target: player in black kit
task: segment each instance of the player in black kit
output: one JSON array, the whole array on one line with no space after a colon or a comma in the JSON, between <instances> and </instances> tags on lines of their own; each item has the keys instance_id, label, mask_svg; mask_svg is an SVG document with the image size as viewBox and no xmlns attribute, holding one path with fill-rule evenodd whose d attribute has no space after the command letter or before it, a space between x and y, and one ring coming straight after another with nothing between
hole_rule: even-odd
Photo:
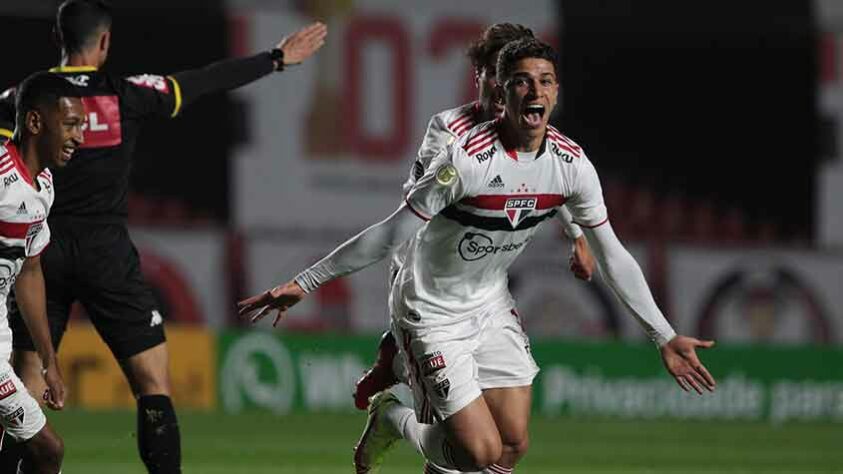
<instances>
[{"instance_id":1,"label":"player in black kit","mask_svg":"<svg viewBox=\"0 0 843 474\"><path fill-rule=\"evenodd\" d=\"M137 401L137 437L140 456L150 473L176 473L181 471L180 438L175 411L171 402L167 347L162 322L151 291L142 278L137 252L127 230L127 197L133 149L142 126L148 119L176 117L181 109L207 93L234 89L308 58L322 46L328 29L317 22L281 40L273 49L249 57L219 61L203 68L162 76L150 74L122 77L100 70L107 58L111 37L111 12L103 0L67 0L58 8L56 29L62 54L60 66L50 70L66 78L80 89L88 120L83 143L65 169L53 170L56 198L48 221L54 237L42 257L46 285L48 314L54 346L58 346L67 325L71 305L78 300L123 369ZM20 317L12 315L16 367L28 388L35 393L44 392L41 363ZM10 136L14 127L14 89L0 95L0 135ZM0 455L9 454L6 446Z\"/></svg>"}]
</instances>

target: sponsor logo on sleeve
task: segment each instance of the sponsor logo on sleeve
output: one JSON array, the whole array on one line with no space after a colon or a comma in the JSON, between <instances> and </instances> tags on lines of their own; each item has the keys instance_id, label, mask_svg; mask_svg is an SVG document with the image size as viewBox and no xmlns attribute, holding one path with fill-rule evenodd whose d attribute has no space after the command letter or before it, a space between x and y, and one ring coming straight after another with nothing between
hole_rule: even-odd
<instances>
[{"instance_id":1,"label":"sponsor logo on sleeve","mask_svg":"<svg viewBox=\"0 0 843 474\"><path fill-rule=\"evenodd\" d=\"M126 80L138 86L152 89L164 93L169 93L169 86L166 79L162 76L149 74L143 74L141 75L127 77Z\"/></svg>"}]
</instances>

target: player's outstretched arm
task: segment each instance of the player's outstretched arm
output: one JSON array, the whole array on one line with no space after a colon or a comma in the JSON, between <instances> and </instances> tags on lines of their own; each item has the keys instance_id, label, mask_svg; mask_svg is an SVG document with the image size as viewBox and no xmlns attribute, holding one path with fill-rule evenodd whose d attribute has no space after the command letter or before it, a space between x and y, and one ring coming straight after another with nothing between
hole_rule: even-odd
<instances>
[{"instance_id":1,"label":"player's outstretched arm","mask_svg":"<svg viewBox=\"0 0 843 474\"><path fill-rule=\"evenodd\" d=\"M324 44L328 29L322 22L316 22L284 38L275 46L283 51L283 58L280 62L267 51L247 57L219 61L201 68L178 72L170 76L180 92L182 107L208 93L232 90L255 81L277 70L282 70L284 65L298 64L310 57Z\"/></svg>"},{"instance_id":2,"label":"player's outstretched arm","mask_svg":"<svg viewBox=\"0 0 843 474\"><path fill-rule=\"evenodd\" d=\"M689 337L677 335L656 305L639 265L620 242L607 221L592 229L584 229L585 235L606 281L621 301L636 318L651 338L659 345L662 358L666 368L680 386L686 391L692 388L701 394L703 388L710 391L715 389L715 381L696 355L696 348L707 348L713 346L713 341L702 341Z\"/></svg>"},{"instance_id":3,"label":"player's outstretched arm","mask_svg":"<svg viewBox=\"0 0 843 474\"><path fill-rule=\"evenodd\" d=\"M366 229L339 246L335 250L315 264L297 275L293 281L275 287L238 303L238 313L241 318L249 317L252 322L256 322L273 310L277 311L273 326L286 314L286 310L300 301L304 296L331 280L353 273L369 266L387 257L393 249L411 237L426 222L416 215L406 204L402 203L396 211L384 220Z\"/></svg>"},{"instance_id":4,"label":"player's outstretched arm","mask_svg":"<svg viewBox=\"0 0 843 474\"><path fill-rule=\"evenodd\" d=\"M64 408L65 390L63 380L58 365L50 334L46 311L45 285L39 256L26 258L14 287L17 303L32 338L33 342L42 362L42 373L48 388L43 397L49 407L56 410Z\"/></svg>"}]
</instances>

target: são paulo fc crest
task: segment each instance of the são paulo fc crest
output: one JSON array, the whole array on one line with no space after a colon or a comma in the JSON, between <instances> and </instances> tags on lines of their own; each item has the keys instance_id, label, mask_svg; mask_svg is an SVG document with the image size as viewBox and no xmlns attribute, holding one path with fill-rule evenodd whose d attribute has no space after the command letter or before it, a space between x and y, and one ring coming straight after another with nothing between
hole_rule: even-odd
<instances>
[{"instance_id":1,"label":"s\u00e3o paulo fc crest","mask_svg":"<svg viewBox=\"0 0 843 474\"><path fill-rule=\"evenodd\" d=\"M507 218L514 230L522 222L524 218L536 208L537 200L535 197L520 197L518 198L511 198L507 199L504 210Z\"/></svg>"}]
</instances>

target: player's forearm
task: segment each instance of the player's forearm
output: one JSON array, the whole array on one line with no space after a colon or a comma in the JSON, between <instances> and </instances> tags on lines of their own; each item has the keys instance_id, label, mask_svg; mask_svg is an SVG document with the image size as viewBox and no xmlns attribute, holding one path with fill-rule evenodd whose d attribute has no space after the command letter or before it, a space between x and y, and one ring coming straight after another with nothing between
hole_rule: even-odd
<instances>
[{"instance_id":1,"label":"player's forearm","mask_svg":"<svg viewBox=\"0 0 843 474\"><path fill-rule=\"evenodd\" d=\"M224 60L216 62L201 68L179 72L171 76L178 82L181 91L183 104L187 104L206 94L234 89L259 79L273 72L275 67L268 51L248 57Z\"/></svg>"},{"instance_id":2,"label":"player's forearm","mask_svg":"<svg viewBox=\"0 0 843 474\"><path fill-rule=\"evenodd\" d=\"M615 235L610 224L607 222L595 228L585 230L586 237L606 281L624 305L640 323L650 338L660 346L672 339L676 334L657 306L653 298L640 267L631 255L623 246Z\"/></svg>"},{"instance_id":3,"label":"player's forearm","mask_svg":"<svg viewBox=\"0 0 843 474\"><path fill-rule=\"evenodd\" d=\"M309 293L328 281L353 273L369 266L385 258L398 246L413 235L424 223L403 204L397 211L384 220L368 228L342 244L326 257L296 276L295 280L304 291Z\"/></svg>"},{"instance_id":4,"label":"player's forearm","mask_svg":"<svg viewBox=\"0 0 843 474\"><path fill-rule=\"evenodd\" d=\"M36 267L25 265L21 272L17 277L14 290L17 304L44 367L48 367L55 359L55 353L52 343L46 312L45 285L39 262Z\"/></svg>"}]
</instances>

